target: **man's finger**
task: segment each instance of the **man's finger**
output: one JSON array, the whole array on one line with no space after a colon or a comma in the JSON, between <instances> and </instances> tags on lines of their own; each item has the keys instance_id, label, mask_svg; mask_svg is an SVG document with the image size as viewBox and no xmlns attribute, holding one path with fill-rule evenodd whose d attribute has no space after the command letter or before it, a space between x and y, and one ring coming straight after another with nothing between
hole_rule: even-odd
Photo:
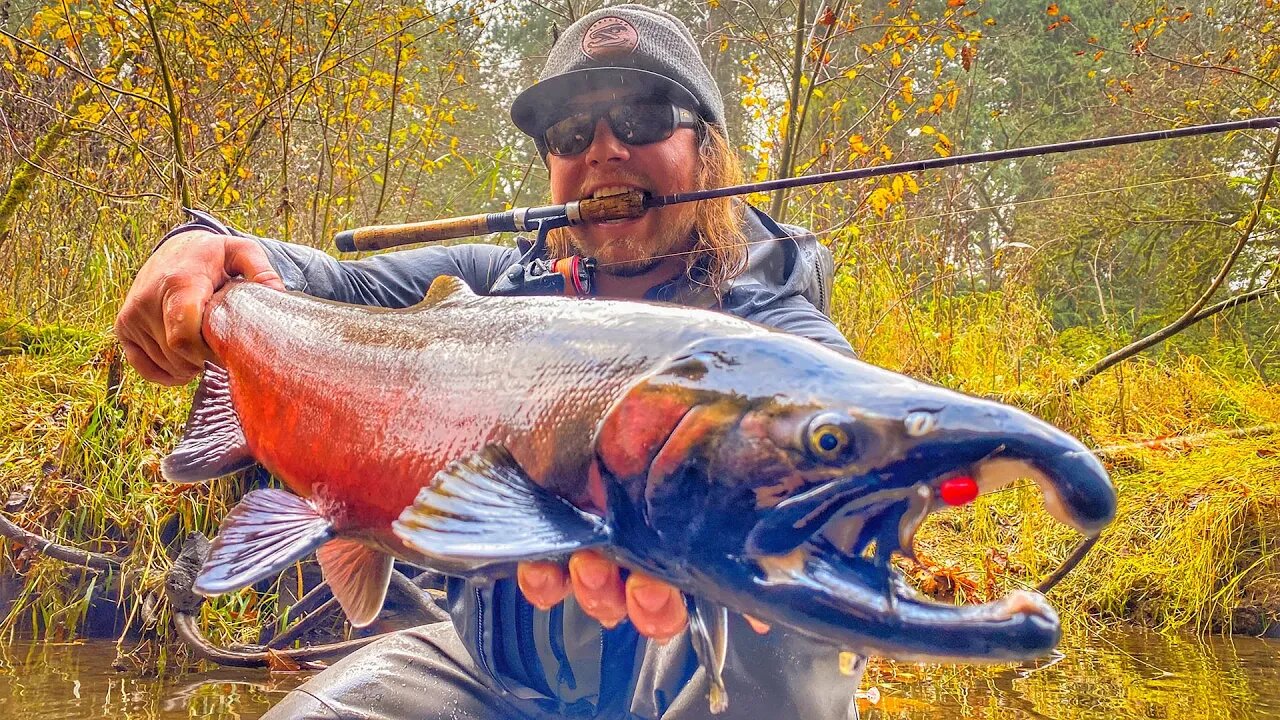
<instances>
[{"instance_id":1,"label":"man's finger","mask_svg":"<svg viewBox=\"0 0 1280 720\"><path fill-rule=\"evenodd\" d=\"M518 564L517 575L518 585L529 602L540 609L547 610L563 601L571 590L568 574L565 568L554 562L526 562Z\"/></svg>"},{"instance_id":2,"label":"man's finger","mask_svg":"<svg viewBox=\"0 0 1280 720\"><path fill-rule=\"evenodd\" d=\"M162 318L165 342L171 353L175 366L185 362L185 367L176 368L182 371L190 368L197 372L211 355L202 335L202 323L205 306L213 291L213 284L208 278L196 275L188 275L170 282L162 289Z\"/></svg>"},{"instance_id":3,"label":"man's finger","mask_svg":"<svg viewBox=\"0 0 1280 720\"><path fill-rule=\"evenodd\" d=\"M234 277L239 276L251 282L260 283L281 291L286 289L282 279L270 264L267 254L256 241L245 239L237 241L228 241L226 245L225 271L228 276Z\"/></svg>"},{"instance_id":4,"label":"man's finger","mask_svg":"<svg viewBox=\"0 0 1280 720\"><path fill-rule=\"evenodd\" d=\"M180 358L177 353L162 346L157 338L163 337L163 327L147 332L133 332L120 336L122 340L132 341L164 376L156 381L169 386L182 385L191 379L199 370Z\"/></svg>"},{"instance_id":5,"label":"man's finger","mask_svg":"<svg viewBox=\"0 0 1280 720\"><path fill-rule=\"evenodd\" d=\"M576 552L570 559L569 568L574 595L585 612L608 628L614 627L627 616L627 604L618 566L597 552L589 550Z\"/></svg>"},{"instance_id":6,"label":"man's finger","mask_svg":"<svg viewBox=\"0 0 1280 720\"><path fill-rule=\"evenodd\" d=\"M139 345L131 341L121 338L120 340L123 347L127 361L138 372L140 376L149 381L168 386L183 384L182 379L173 376L170 372L159 367Z\"/></svg>"},{"instance_id":7,"label":"man's finger","mask_svg":"<svg viewBox=\"0 0 1280 720\"><path fill-rule=\"evenodd\" d=\"M686 604L679 590L666 583L634 571L629 577L626 584L627 613L635 627L641 634L656 640L666 640L678 634L686 627L688 620Z\"/></svg>"}]
</instances>

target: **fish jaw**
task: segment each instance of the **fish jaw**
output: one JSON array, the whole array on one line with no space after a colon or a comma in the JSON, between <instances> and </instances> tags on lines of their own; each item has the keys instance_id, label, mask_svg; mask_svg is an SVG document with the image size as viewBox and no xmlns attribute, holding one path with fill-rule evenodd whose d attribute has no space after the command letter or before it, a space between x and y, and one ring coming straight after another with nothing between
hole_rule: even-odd
<instances>
[{"instance_id":1,"label":"fish jaw","mask_svg":"<svg viewBox=\"0 0 1280 720\"><path fill-rule=\"evenodd\" d=\"M738 579L739 601L755 606L748 612L760 618L796 629L814 638L865 655L873 655L901 661L1005 662L1033 659L1051 653L1061 639L1059 617L1040 594L1023 591L1014 592L994 602L962 606L943 605L919 598L894 574L886 575L883 567L865 559L848 556L821 541L760 565L745 581Z\"/></svg>"},{"instance_id":2,"label":"fish jaw","mask_svg":"<svg viewBox=\"0 0 1280 720\"><path fill-rule=\"evenodd\" d=\"M1042 492L1045 508L1055 519L1090 537L1096 535L1114 519L1117 505L1117 494L1106 470L1093 454L1074 437L1019 409L984 400L969 399L966 403L947 408L940 416L935 438L925 443L922 451L944 453L951 449L959 457L971 457L983 451L983 459L974 466L974 478L983 494L1000 489L1019 477L1033 480Z\"/></svg>"}]
</instances>

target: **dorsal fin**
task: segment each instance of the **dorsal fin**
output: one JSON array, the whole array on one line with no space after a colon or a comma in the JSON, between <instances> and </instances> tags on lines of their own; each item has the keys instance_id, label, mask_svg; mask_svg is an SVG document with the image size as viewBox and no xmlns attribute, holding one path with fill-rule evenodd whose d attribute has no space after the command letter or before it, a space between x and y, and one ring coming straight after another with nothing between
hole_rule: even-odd
<instances>
[{"instance_id":1,"label":"dorsal fin","mask_svg":"<svg viewBox=\"0 0 1280 720\"><path fill-rule=\"evenodd\" d=\"M441 275L434 280L422 301L417 304L414 308L423 308L433 306L448 300L461 300L476 297L476 293L460 278L448 275Z\"/></svg>"}]
</instances>

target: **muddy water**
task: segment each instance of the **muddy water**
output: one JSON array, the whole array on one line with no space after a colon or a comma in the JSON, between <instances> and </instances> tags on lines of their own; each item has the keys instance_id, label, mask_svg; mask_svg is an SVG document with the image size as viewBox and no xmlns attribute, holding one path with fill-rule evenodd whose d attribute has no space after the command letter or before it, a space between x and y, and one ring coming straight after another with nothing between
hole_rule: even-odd
<instances>
[{"instance_id":1,"label":"muddy water","mask_svg":"<svg viewBox=\"0 0 1280 720\"><path fill-rule=\"evenodd\" d=\"M924 667L915 665L877 666L869 675L858 703L864 719L996 718L1073 720L1239 718L1280 718L1280 641L1247 638L1194 640L1139 633L1106 633L1068 642L1059 656L1037 666L1016 668ZM91 641L77 644L45 645L18 642L0 650L0 717L33 720L108 718L159 720L194 718L251 720L260 716L270 705L306 679L307 675L225 670L158 679L111 669L116 647L109 642Z\"/></svg>"}]
</instances>

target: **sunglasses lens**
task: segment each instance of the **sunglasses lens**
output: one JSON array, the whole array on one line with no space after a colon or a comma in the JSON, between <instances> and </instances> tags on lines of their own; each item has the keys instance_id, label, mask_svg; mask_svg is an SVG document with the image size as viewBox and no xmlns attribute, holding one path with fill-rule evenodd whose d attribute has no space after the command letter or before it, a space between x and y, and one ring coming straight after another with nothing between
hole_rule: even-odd
<instances>
[{"instance_id":1,"label":"sunglasses lens","mask_svg":"<svg viewBox=\"0 0 1280 720\"><path fill-rule=\"evenodd\" d=\"M674 128L674 118L671 103L629 103L612 107L607 114L611 130L618 139L629 145L642 145L664 140L672 135Z\"/></svg>"},{"instance_id":2,"label":"sunglasses lens","mask_svg":"<svg viewBox=\"0 0 1280 720\"><path fill-rule=\"evenodd\" d=\"M600 117L606 118L611 131L618 140L629 145L641 145L659 142L672 136L677 122L672 104L668 102L642 101L610 105L606 110L577 112L551 125L543 134L550 153L557 155L573 155L585 151L593 142L596 123Z\"/></svg>"},{"instance_id":3,"label":"sunglasses lens","mask_svg":"<svg viewBox=\"0 0 1280 720\"><path fill-rule=\"evenodd\" d=\"M592 142L594 135L594 129L596 118L589 113L576 113L548 127L543 136L551 153L558 155L572 155L584 151Z\"/></svg>"}]
</instances>

